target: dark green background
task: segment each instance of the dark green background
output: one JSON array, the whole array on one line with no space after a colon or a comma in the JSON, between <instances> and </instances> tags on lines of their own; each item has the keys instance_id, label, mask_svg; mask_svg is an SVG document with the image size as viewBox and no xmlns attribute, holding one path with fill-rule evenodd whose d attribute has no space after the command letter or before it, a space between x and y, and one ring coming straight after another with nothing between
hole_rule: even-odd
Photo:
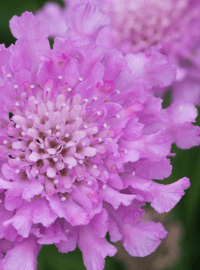
<instances>
[{"instance_id":1,"label":"dark green background","mask_svg":"<svg viewBox=\"0 0 200 270\"><path fill-rule=\"evenodd\" d=\"M185 176L189 177L191 180L191 185L190 189L186 191L186 195L182 199L180 203L171 211L172 220L181 222L184 229L183 237L181 242L182 254L178 263L171 268L165 269L182 270L199 269L200 257L200 221L199 217L200 207L200 148L197 147L190 150L179 150L173 145L173 151L177 152L177 156L172 159L173 173L170 179L165 180L166 183L174 181ZM29 1L21 0L0 0L0 43L5 43L7 47L16 40L12 36L8 26L9 21L13 15L18 15L27 10L33 12L42 7L46 0L27 0ZM84 270L81 252L77 250L68 254L59 254L54 246L46 246L43 247L38 259L38 270ZM106 270L118 270L126 269L125 266L115 258L106 258ZM164 101L167 103L169 99L169 94ZM197 122L200 126L200 117L198 117ZM56 1L61 4L63 1ZM132 269L127 269L128 270L134 270Z\"/></svg>"}]
</instances>

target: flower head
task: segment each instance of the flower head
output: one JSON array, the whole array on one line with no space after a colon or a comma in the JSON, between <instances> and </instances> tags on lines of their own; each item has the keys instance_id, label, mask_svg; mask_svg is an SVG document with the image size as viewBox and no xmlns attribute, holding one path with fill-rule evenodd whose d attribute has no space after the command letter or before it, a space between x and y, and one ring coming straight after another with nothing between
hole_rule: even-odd
<instances>
[{"instance_id":1,"label":"flower head","mask_svg":"<svg viewBox=\"0 0 200 270\"><path fill-rule=\"evenodd\" d=\"M117 249L104 238L108 231L112 242L121 240L126 250L133 256L146 256L155 250L167 233L161 223L145 222L141 219L145 211L141 208L148 201L159 213L171 211L189 186L189 180L184 178L169 186L156 183L152 179L163 179L171 174L171 166L167 157L170 153L171 144L176 141L183 149L199 144L199 129L190 123L195 121L196 111L194 106L176 103L164 111L161 106L162 100L151 95L149 88L166 82L166 76L161 76L156 80L154 72L146 72L146 56L140 58L140 68L138 69L133 55L124 56L119 51L96 45L96 38L99 32L109 21L106 14L92 4L81 4L74 7L70 25L64 38L55 38L52 50L47 39L49 34L48 25L27 11L20 17L14 16L10 22L11 32L19 40L8 48L1 46L1 65L0 76L1 80L0 147L1 176L0 181L0 235L2 246L0 246L2 270L8 270L16 268L22 270L36 268L36 257L43 244L55 244L62 253L74 250L77 244L82 251L84 262L88 270L100 270L104 268L104 258L115 254ZM158 66L163 65L163 61L157 61ZM170 74L175 71L172 67Z\"/></svg>"}]
</instances>

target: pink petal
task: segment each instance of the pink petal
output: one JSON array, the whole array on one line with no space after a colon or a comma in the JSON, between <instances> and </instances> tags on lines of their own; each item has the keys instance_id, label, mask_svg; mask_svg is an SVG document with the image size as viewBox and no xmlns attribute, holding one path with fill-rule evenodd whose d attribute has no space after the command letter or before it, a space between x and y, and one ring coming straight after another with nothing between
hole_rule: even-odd
<instances>
[{"instance_id":1,"label":"pink petal","mask_svg":"<svg viewBox=\"0 0 200 270\"><path fill-rule=\"evenodd\" d=\"M180 200L184 194L184 190L189 188L190 184L189 179L185 177L173 183L168 185L163 185L155 183L152 187L151 196L153 196L153 198L151 201L151 205L158 213L169 212Z\"/></svg>"},{"instance_id":2,"label":"pink petal","mask_svg":"<svg viewBox=\"0 0 200 270\"><path fill-rule=\"evenodd\" d=\"M14 37L18 39L22 38L24 39L35 40L48 37L49 33L48 25L43 21L38 19L30 12L24 12L21 17L13 16L11 20L10 21L10 28Z\"/></svg>"},{"instance_id":3,"label":"pink petal","mask_svg":"<svg viewBox=\"0 0 200 270\"><path fill-rule=\"evenodd\" d=\"M4 222L4 226L7 226L11 224L17 231L19 235L20 235L25 238L27 238L29 235L31 228L32 225L31 212L32 209L28 208L31 206L25 205L27 206L23 206L17 210L16 214L10 219Z\"/></svg>"},{"instance_id":4,"label":"pink petal","mask_svg":"<svg viewBox=\"0 0 200 270\"><path fill-rule=\"evenodd\" d=\"M59 251L63 253L67 253L76 249L77 245L78 234L78 230L77 227L70 227L70 229L66 228L67 237L67 241L65 241L61 240L60 243L56 244L57 248L58 246Z\"/></svg>"},{"instance_id":5,"label":"pink petal","mask_svg":"<svg viewBox=\"0 0 200 270\"><path fill-rule=\"evenodd\" d=\"M130 255L136 257L144 257L154 252L161 242L160 239L165 238L167 234L167 233L161 223L146 222L142 222L135 225L127 224L122 225L121 229L122 235L122 241L123 245Z\"/></svg>"},{"instance_id":6,"label":"pink petal","mask_svg":"<svg viewBox=\"0 0 200 270\"><path fill-rule=\"evenodd\" d=\"M29 185L27 185L24 189L22 194L22 198L28 201L29 201L36 195L40 195L44 188L43 185L42 186L39 182L35 181L32 181L34 182L29 183Z\"/></svg>"},{"instance_id":7,"label":"pink petal","mask_svg":"<svg viewBox=\"0 0 200 270\"><path fill-rule=\"evenodd\" d=\"M44 232L40 234L39 239L37 242L40 244L48 244L46 245L58 243L61 241L66 241L67 239L67 238L61 228L59 222L56 223L51 225L51 226L47 228L46 227Z\"/></svg>"},{"instance_id":8,"label":"pink petal","mask_svg":"<svg viewBox=\"0 0 200 270\"><path fill-rule=\"evenodd\" d=\"M88 3L86 4L81 4L74 7L74 10L72 20L73 27L77 34L85 36L95 35L94 34L103 27L109 24L110 21L108 16L104 13L96 6L91 4L92 3Z\"/></svg>"},{"instance_id":9,"label":"pink petal","mask_svg":"<svg viewBox=\"0 0 200 270\"><path fill-rule=\"evenodd\" d=\"M38 246L36 246L35 242L30 240L26 240L28 241L18 242L16 243L14 248L8 251L6 255L2 261L3 270L11 270L15 269L26 270L36 270L37 260L36 260L39 250Z\"/></svg>"},{"instance_id":10,"label":"pink petal","mask_svg":"<svg viewBox=\"0 0 200 270\"><path fill-rule=\"evenodd\" d=\"M70 199L65 200L67 201L62 201L61 198L55 196L51 196L50 201L50 206L54 212L58 215L58 217L62 218L64 217L72 226L83 225L88 224L90 220L89 218L89 214L84 211L82 207L81 207L72 200Z\"/></svg>"},{"instance_id":11,"label":"pink petal","mask_svg":"<svg viewBox=\"0 0 200 270\"><path fill-rule=\"evenodd\" d=\"M104 201L108 202L109 203L116 209L118 208L120 204L126 205L127 206L131 204L133 200L136 196L137 195L123 194L121 193L107 185L105 185L104 185L101 191L100 193ZM104 186L105 186L105 190L104 187Z\"/></svg>"},{"instance_id":12,"label":"pink petal","mask_svg":"<svg viewBox=\"0 0 200 270\"><path fill-rule=\"evenodd\" d=\"M93 230L88 226L84 226L79 228L79 234L78 245L81 250L83 255L83 259L84 263L87 268L87 270L103 270L103 269L105 265L105 260L104 260L106 256L114 256L116 252L116 248L109 243L107 241L105 238L101 238L94 234Z\"/></svg>"},{"instance_id":13,"label":"pink petal","mask_svg":"<svg viewBox=\"0 0 200 270\"><path fill-rule=\"evenodd\" d=\"M32 219L34 224L40 223L44 226L47 227L51 225L56 219L57 217L56 213L53 212L50 207L48 201L47 201L44 199L40 199L39 201L35 201L34 204L34 208L32 212Z\"/></svg>"},{"instance_id":14,"label":"pink petal","mask_svg":"<svg viewBox=\"0 0 200 270\"><path fill-rule=\"evenodd\" d=\"M44 7L41 10L37 11L36 16L37 17L47 22L50 29L50 36L58 36L63 37L67 29L65 16L66 16L65 12L58 4L53 2L48 2L50 3L46 3Z\"/></svg>"},{"instance_id":15,"label":"pink petal","mask_svg":"<svg viewBox=\"0 0 200 270\"><path fill-rule=\"evenodd\" d=\"M165 178L169 177L172 171L172 167L170 164L170 160L165 158L159 161L153 161L146 159L141 159L137 162L134 165L133 169L136 173L139 176L145 178L152 179L156 179L161 180Z\"/></svg>"}]
</instances>

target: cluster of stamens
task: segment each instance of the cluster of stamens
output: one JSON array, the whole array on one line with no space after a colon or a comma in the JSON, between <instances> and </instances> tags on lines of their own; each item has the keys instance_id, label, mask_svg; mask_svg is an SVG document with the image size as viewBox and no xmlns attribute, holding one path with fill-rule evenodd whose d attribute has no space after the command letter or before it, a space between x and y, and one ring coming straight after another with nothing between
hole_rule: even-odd
<instances>
[{"instance_id":1,"label":"cluster of stamens","mask_svg":"<svg viewBox=\"0 0 200 270\"><path fill-rule=\"evenodd\" d=\"M106 150L104 143L113 137L114 133L106 122L103 109L96 109L95 102L99 99L95 96L89 99L81 97L79 93L73 93L72 88L66 85L59 90L57 94L50 94L52 90L51 82L48 82L42 92L39 85L36 93L36 88L32 83L29 87L29 94L22 92L11 108L9 114L10 121L7 124L7 131L6 138L2 142L4 150L8 158L7 163L21 179L28 180L36 180L43 184L48 195L55 193L61 194L61 201L66 200L67 195L67 191L71 189L74 183L81 181L87 181L88 186L92 186L92 177L96 179L101 175L104 165L101 161L101 169L98 168L99 161L105 156ZM16 84L12 88L19 90ZM102 184L102 188L106 189L106 184ZM120 118L119 112L115 118ZM58 77L62 80L62 75ZM84 79L80 78L80 82Z\"/></svg>"}]
</instances>

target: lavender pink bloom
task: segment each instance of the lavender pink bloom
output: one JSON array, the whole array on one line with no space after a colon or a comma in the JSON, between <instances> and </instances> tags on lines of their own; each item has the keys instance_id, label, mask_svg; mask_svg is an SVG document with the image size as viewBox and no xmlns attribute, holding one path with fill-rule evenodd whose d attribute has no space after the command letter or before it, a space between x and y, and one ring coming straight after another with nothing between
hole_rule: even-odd
<instances>
[{"instance_id":1,"label":"lavender pink bloom","mask_svg":"<svg viewBox=\"0 0 200 270\"><path fill-rule=\"evenodd\" d=\"M177 204L190 184L189 179L185 177L169 185L163 185L152 180L162 180L170 175L172 170L169 159L172 143L176 143L180 148L187 149L200 143L199 135L200 129L192 124L197 116L197 109L192 105L183 101L177 101L166 109L162 109L162 99L154 97L151 93L150 88L168 86L175 78L175 71L164 56L154 49L147 55L143 54L136 56L130 53L124 56L119 50L97 45L97 38L100 31L109 24L110 20L97 6L88 3L76 5L71 12L70 21L64 37L55 37L52 50L49 44L48 37L50 33L46 22L35 17L29 12L23 13L21 17L14 16L10 22L10 28L17 41L8 48L0 45L0 87L1 91L0 102L0 166L0 270L36 270L36 257L42 245L55 244L60 252L66 253L73 250L78 246L82 252L85 266L89 270L102 270L105 264L104 260L106 256L114 256L117 250L111 243L106 240L105 235L109 232L111 242L122 241L125 248L132 256L142 257L153 253L167 233L161 223L145 222L141 219L145 212L142 208L148 201L158 213L168 212Z\"/></svg>"}]
</instances>

